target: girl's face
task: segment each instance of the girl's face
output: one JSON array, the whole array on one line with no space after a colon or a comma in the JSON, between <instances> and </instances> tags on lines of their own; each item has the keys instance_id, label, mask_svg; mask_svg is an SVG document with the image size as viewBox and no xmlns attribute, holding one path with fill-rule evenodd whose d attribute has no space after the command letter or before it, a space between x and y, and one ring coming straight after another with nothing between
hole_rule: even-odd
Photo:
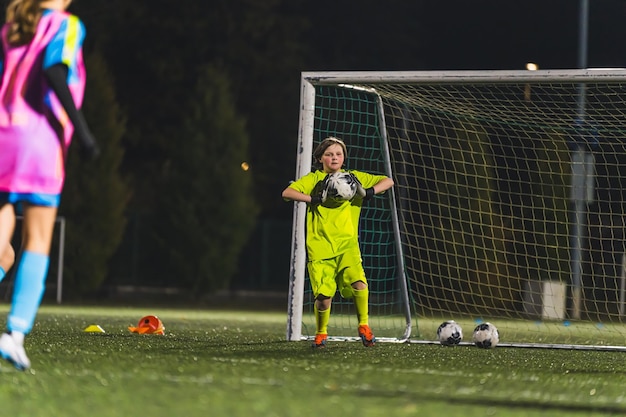
<instances>
[{"instance_id":1,"label":"girl's face","mask_svg":"<svg viewBox=\"0 0 626 417\"><path fill-rule=\"evenodd\" d=\"M323 170L327 173L333 173L339 171L343 165L345 156L343 152L342 146L338 144L332 144L325 150L319 162L323 165Z\"/></svg>"}]
</instances>

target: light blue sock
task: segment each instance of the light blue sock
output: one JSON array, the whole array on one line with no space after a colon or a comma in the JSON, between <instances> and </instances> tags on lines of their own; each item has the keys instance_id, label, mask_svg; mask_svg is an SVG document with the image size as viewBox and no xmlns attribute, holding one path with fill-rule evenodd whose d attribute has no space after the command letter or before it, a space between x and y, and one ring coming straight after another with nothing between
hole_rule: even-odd
<instances>
[{"instance_id":1,"label":"light blue sock","mask_svg":"<svg viewBox=\"0 0 626 417\"><path fill-rule=\"evenodd\" d=\"M10 331L15 331L28 334L33 326L35 319L45 288L45 280L47 275L49 264L49 256L24 250L19 262L15 277L15 283L12 301L11 310L8 317L7 328Z\"/></svg>"},{"instance_id":2,"label":"light blue sock","mask_svg":"<svg viewBox=\"0 0 626 417\"><path fill-rule=\"evenodd\" d=\"M6 271L1 267L0 268L0 283L3 280L6 275Z\"/></svg>"}]
</instances>

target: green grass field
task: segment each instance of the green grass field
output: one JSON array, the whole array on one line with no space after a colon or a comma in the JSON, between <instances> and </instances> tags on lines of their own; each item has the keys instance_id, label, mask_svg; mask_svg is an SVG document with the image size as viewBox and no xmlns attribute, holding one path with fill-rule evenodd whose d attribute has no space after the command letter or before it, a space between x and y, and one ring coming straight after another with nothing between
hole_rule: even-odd
<instances>
[{"instance_id":1,"label":"green grass field","mask_svg":"<svg viewBox=\"0 0 626 417\"><path fill-rule=\"evenodd\" d=\"M63 416L123 417L198 416L408 416L626 416L626 352L506 348L483 350L471 346L445 347L433 344L381 344L367 349L357 342L331 342L325 350L312 350L308 342L285 342L286 314L278 313L190 310L155 308L109 308L44 306L40 311L35 329L27 339L26 348L33 365L31 371L19 372L3 362L0 368L3 381L0 396L1 415L14 417ZM157 314L165 324L166 336L132 334L126 329L147 314ZM92 324L99 324L107 333L84 333L83 329ZM1 306L0 313L6 314L8 306Z\"/></svg>"}]
</instances>

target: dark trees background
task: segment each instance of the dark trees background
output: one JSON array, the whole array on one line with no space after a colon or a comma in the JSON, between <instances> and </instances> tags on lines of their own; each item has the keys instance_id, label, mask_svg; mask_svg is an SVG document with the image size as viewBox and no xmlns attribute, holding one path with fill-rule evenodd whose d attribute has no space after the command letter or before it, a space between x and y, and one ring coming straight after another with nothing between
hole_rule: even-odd
<instances>
[{"instance_id":1,"label":"dark trees background","mask_svg":"<svg viewBox=\"0 0 626 417\"><path fill-rule=\"evenodd\" d=\"M86 62L91 74L87 82L83 113L89 121L91 130L99 140L101 151L99 158L95 161L84 160L79 153L79 145L71 146L68 157L67 174L59 212L66 220L65 258L71 262L66 262L64 274L64 294L69 297L75 297L94 291L104 282L109 273L108 262L116 251L123 237L126 225L125 210L130 197L130 190L119 169L124 155L121 143L125 130L125 120L116 101L111 75L101 55L94 52L87 57Z\"/></svg>"},{"instance_id":2,"label":"dark trees background","mask_svg":"<svg viewBox=\"0 0 626 417\"><path fill-rule=\"evenodd\" d=\"M526 62L535 62L542 68L576 68L578 41L578 2L571 0L508 2L427 1L347 2L287 0L149 0L76 1L70 9L82 18L88 30L85 52L92 58L88 63L89 84L84 110L106 152L94 166L72 165L61 212L68 217L68 245L74 246L66 256L68 283L78 295L105 285L133 284L184 287L202 293L224 288L259 287L284 289L287 276L292 205L283 202L279 193L294 176L301 72L331 70L402 70L523 69ZM620 0L591 1L589 28L589 67L626 67L625 2ZM90 284L80 284L85 270L96 271ZM101 243L89 252L85 235ZM250 165L248 172L240 169L243 160Z\"/></svg>"},{"instance_id":3,"label":"dark trees background","mask_svg":"<svg viewBox=\"0 0 626 417\"><path fill-rule=\"evenodd\" d=\"M252 193L251 171L241 169L248 156L248 137L243 119L237 115L232 102L228 77L220 70L208 66L201 75L186 104L187 113L179 133L179 140L171 142L171 146L163 175L165 183L157 197L160 216L159 221L162 231L154 234L158 252L167 256L160 265L164 277L170 277L160 284L187 288L198 294L224 288L237 269L237 263L242 247L246 242L256 219L258 208Z\"/></svg>"}]
</instances>

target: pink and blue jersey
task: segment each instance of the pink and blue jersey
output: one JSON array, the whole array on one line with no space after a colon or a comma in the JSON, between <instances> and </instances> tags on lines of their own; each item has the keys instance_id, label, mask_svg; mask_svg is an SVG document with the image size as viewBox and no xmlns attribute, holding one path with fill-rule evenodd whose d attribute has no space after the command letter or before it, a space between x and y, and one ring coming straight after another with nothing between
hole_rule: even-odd
<instances>
[{"instance_id":1,"label":"pink and blue jersey","mask_svg":"<svg viewBox=\"0 0 626 417\"><path fill-rule=\"evenodd\" d=\"M44 72L48 68L57 64L65 64L69 70L67 82L77 108L82 106L85 83L85 72L82 49L85 33L84 24L75 16L62 11L44 10L32 42L25 45L11 46L7 41L7 26L2 27L2 41L4 56L0 67L2 74L0 86L0 193L51 196L57 199L62 189L65 177L65 154L70 144L74 128L61 104L48 85Z\"/></svg>"}]
</instances>

